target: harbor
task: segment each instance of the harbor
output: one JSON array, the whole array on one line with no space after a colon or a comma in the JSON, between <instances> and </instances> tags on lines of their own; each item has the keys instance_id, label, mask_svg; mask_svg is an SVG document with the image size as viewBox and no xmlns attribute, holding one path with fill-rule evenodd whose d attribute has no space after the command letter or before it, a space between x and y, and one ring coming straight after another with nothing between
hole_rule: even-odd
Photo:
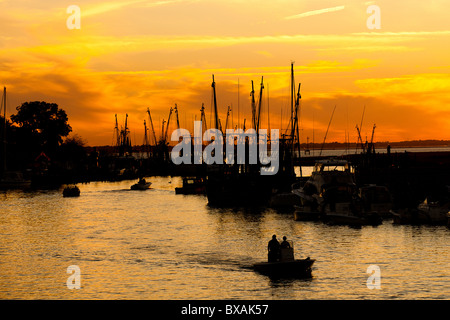
<instances>
[{"instance_id":1,"label":"harbor","mask_svg":"<svg viewBox=\"0 0 450 320\"><path fill-rule=\"evenodd\" d=\"M77 313L85 306L93 317L141 312L151 318L190 319L258 318L263 319L362 315L406 317L424 310L446 315L445 302L450 300L450 63L448 4L444 1L402 3L385 1L287 1L93 0L65 4L55 0L34 2L1 0L0 77L0 301L18 315L28 310L47 312L64 303Z\"/></svg>"},{"instance_id":2,"label":"harbor","mask_svg":"<svg viewBox=\"0 0 450 320\"><path fill-rule=\"evenodd\" d=\"M181 177L147 177L152 183L150 190L136 191L129 188L136 180L112 182L96 182L80 185L80 198L62 198L61 190L24 192L20 191L1 192L0 249L2 255L0 296L4 299L183 299L191 300L218 299L294 300L299 299L327 300L364 299L448 299L449 229L445 226L415 225L397 225L390 219L375 227L367 226L360 228L332 225L311 221L294 221L292 214L280 213L273 209L215 208L208 207L206 195L179 195L173 190L182 185ZM311 279L271 279L252 270L251 265L267 260L267 243L273 235L285 236L294 243L296 258L315 258ZM365 273L370 265L378 265L381 270L381 290L369 290L366 284L369 274ZM69 276L65 270L72 265L79 266L81 273L81 290L69 290L65 284Z\"/></svg>"},{"instance_id":3,"label":"harbor","mask_svg":"<svg viewBox=\"0 0 450 320\"><path fill-rule=\"evenodd\" d=\"M360 135L358 142L345 148L326 149L326 134L322 145L300 143L300 83L295 93L294 69L291 63L291 117L281 136L260 136L261 104L257 104L252 89L252 132L240 128L228 150L218 143L229 138L223 134L217 107L214 75L212 85L214 112L210 115L220 130L214 131L215 138L207 143L196 144L196 137L187 135L175 146L168 141L170 118L175 114L176 130L180 130L177 106L170 108L168 121L162 120L160 141L156 136L149 108L147 113L153 138L149 140L147 124L144 120L145 144L132 147L127 115L121 129L115 114L114 146L83 147L86 156L57 161L42 152L27 169L20 171L3 170L0 227L0 250L3 254L1 299L248 299L366 299L448 299L449 232L450 216L450 152L447 147L398 149L376 144L372 139L364 143ZM82 290L73 291L64 286L65 269L75 267L82 276ZM280 248L275 259L268 250L268 240L277 236L289 238L289 248ZM380 273L374 291L370 271L373 267ZM200 137L208 137L208 130L199 124ZM5 157L2 164L15 167L10 158ZM7 181L7 173L20 173ZM175 163L174 157L181 157L183 163ZM264 87L261 79L260 96ZM201 118L206 118L202 107Z\"/></svg>"}]
</instances>

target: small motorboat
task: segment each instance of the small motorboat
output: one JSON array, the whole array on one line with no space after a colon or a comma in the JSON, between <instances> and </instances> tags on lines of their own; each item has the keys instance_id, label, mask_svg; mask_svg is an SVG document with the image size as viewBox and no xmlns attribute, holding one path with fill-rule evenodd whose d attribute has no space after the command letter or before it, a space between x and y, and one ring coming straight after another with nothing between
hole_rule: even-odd
<instances>
[{"instance_id":1,"label":"small motorboat","mask_svg":"<svg viewBox=\"0 0 450 320\"><path fill-rule=\"evenodd\" d=\"M63 197L76 197L80 196L80 189L76 186L68 186L64 188L63 193Z\"/></svg>"},{"instance_id":2,"label":"small motorboat","mask_svg":"<svg viewBox=\"0 0 450 320\"><path fill-rule=\"evenodd\" d=\"M137 183L131 186L131 190L144 190L149 189L152 183L150 182L148 182L144 179L140 179Z\"/></svg>"},{"instance_id":3,"label":"small motorboat","mask_svg":"<svg viewBox=\"0 0 450 320\"><path fill-rule=\"evenodd\" d=\"M255 271L273 278L284 278L288 277L303 278L312 278L312 266L316 260L308 258L304 259L297 259L292 261L288 261L266 262L255 264L253 267Z\"/></svg>"},{"instance_id":4,"label":"small motorboat","mask_svg":"<svg viewBox=\"0 0 450 320\"><path fill-rule=\"evenodd\" d=\"M431 201L430 199L426 198L422 203L418 205L417 210L421 213L425 214L428 218L429 224L444 225L448 222L447 219L448 211L450 208L450 202L447 198L446 201Z\"/></svg>"},{"instance_id":5,"label":"small motorboat","mask_svg":"<svg viewBox=\"0 0 450 320\"><path fill-rule=\"evenodd\" d=\"M428 224L429 222L429 218L425 213L418 210L414 208L402 208L395 210L391 210L391 212L393 219L393 224L406 225L406 224L417 225Z\"/></svg>"},{"instance_id":6,"label":"small motorboat","mask_svg":"<svg viewBox=\"0 0 450 320\"><path fill-rule=\"evenodd\" d=\"M294 252L293 245L290 240L291 248L280 248L280 257L278 261L270 262L264 262L253 265L253 269L257 272L272 278L312 278L312 265L314 264L315 260L308 257L305 259L294 259Z\"/></svg>"}]
</instances>

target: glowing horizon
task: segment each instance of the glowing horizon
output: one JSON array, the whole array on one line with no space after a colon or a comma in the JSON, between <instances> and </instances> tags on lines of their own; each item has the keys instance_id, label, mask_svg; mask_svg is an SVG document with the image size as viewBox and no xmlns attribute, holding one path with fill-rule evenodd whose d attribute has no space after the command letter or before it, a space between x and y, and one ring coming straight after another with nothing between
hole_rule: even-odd
<instances>
[{"instance_id":1,"label":"glowing horizon","mask_svg":"<svg viewBox=\"0 0 450 320\"><path fill-rule=\"evenodd\" d=\"M81 29L70 30L66 27L67 9L55 0L32 4L24 0L2 0L0 4L0 85L6 86L8 94L7 118L24 102L38 100L56 103L67 112L74 134L79 134L90 146L111 145L116 113L120 124L127 114L133 144L142 145L144 129L143 120L148 120L146 110L150 108L156 133L160 133L162 119L167 120L170 107L178 105L181 127L193 131L193 120L200 120L200 108L204 103L208 123L211 111L211 91L212 73L215 77L219 115L224 125L228 106L232 106L232 124L242 126L244 117L250 123L250 95L252 79L258 98L260 80L264 77L262 127L269 126L267 110L270 106L270 128L286 129L290 98L290 62L294 61L296 87L300 81L302 98L300 120L302 141L311 140L313 132L317 142L323 139L333 108L338 106L326 141L358 141L355 125L360 123L363 107L365 111L362 135L371 135L372 125L376 124L375 141L395 141L437 139L450 140L450 97L449 52L450 23L446 17L446 6L443 0L429 4L416 1L401 5L385 1L325 1L321 2L281 0L276 2L187 0L150 1L142 0L107 1L99 0L73 2L81 8ZM381 11L381 30L369 30L366 25L367 7L372 4L379 6Z\"/></svg>"}]
</instances>

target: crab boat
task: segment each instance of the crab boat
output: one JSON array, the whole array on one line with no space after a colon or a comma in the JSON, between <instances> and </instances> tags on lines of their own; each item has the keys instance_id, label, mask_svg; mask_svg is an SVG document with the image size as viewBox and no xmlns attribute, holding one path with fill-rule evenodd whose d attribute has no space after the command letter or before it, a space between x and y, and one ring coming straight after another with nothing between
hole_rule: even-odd
<instances>
[{"instance_id":1,"label":"crab boat","mask_svg":"<svg viewBox=\"0 0 450 320\"><path fill-rule=\"evenodd\" d=\"M293 245L290 240L291 248L280 248L280 260L273 262L266 262L258 263L253 265L253 269L257 272L264 275L274 278L312 278L312 267L316 259L311 259L308 257L305 259L294 259L294 250Z\"/></svg>"}]
</instances>

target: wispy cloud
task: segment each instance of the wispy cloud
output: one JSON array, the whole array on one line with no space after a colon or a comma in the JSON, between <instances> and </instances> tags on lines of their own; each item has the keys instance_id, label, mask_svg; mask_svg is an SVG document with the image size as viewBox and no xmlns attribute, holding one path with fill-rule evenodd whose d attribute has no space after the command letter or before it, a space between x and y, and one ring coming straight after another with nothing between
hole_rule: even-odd
<instances>
[{"instance_id":1,"label":"wispy cloud","mask_svg":"<svg viewBox=\"0 0 450 320\"><path fill-rule=\"evenodd\" d=\"M146 0L136 0L132 1L112 2L105 3L102 3L83 10L83 17L91 16L100 14L112 11L121 9L128 6L140 3L147 2Z\"/></svg>"},{"instance_id":2,"label":"wispy cloud","mask_svg":"<svg viewBox=\"0 0 450 320\"><path fill-rule=\"evenodd\" d=\"M83 11L83 15L84 17L88 16L92 16L105 13L122 9L129 6L138 5L142 7L154 7L172 4L177 3L184 2L187 0L167 0L159 1L137 0L129 0L131 1L109 2L103 3L91 6L84 10Z\"/></svg>"},{"instance_id":3,"label":"wispy cloud","mask_svg":"<svg viewBox=\"0 0 450 320\"><path fill-rule=\"evenodd\" d=\"M345 6L335 6L337 7L333 7L322 9L310 11L299 14L286 17L285 18L286 20L302 18L310 16L317 15L325 13L333 12L338 11L345 9Z\"/></svg>"},{"instance_id":4,"label":"wispy cloud","mask_svg":"<svg viewBox=\"0 0 450 320\"><path fill-rule=\"evenodd\" d=\"M438 30L436 31L411 31L389 32L367 32L353 33L353 35L362 36L415 36L433 36L450 35L450 30Z\"/></svg>"},{"instance_id":5,"label":"wispy cloud","mask_svg":"<svg viewBox=\"0 0 450 320\"><path fill-rule=\"evenodd\" d=\"M172 4L177 3L186 2L190 0L165 0L163 1L148 2L148 3L143 6L146 7L154 7L159 6ZM193 1L195 0L191 0Z\"/></svg>"}]
</instances>

